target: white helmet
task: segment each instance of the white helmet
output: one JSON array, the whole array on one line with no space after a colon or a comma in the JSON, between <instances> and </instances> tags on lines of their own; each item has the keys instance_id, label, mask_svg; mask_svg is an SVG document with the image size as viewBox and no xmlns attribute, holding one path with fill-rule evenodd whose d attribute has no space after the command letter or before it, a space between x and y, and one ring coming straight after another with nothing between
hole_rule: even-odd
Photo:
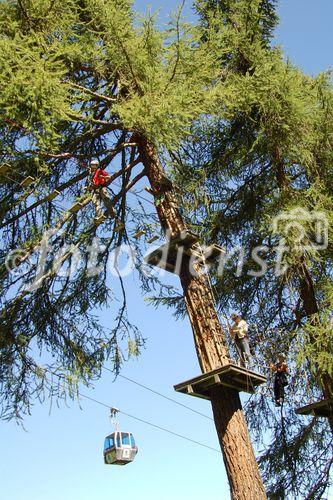
<instances>
[{"instance_id":1,"label":"white helmet","mask_svg":"<svg viewBox=\"0 0 333 500\"><path fill-rule=\"evenodd\" d=\"M91 160L90 162L90 166L98 165L97 166L99 165L99 161L95 159L96 160Z\"/></svg>"}]
</instances>

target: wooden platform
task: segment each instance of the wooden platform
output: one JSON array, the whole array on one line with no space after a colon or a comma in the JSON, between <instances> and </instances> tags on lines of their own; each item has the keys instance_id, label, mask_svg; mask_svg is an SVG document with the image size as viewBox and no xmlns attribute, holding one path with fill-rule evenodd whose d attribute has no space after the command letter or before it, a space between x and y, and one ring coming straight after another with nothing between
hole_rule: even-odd
<instances>
[{"instance_id":1,"label":"wooden platform","mask_svg":"<svg viewBox=\"0 0 333 500\"><path fill-rule=\"evenodd\" d=\"M134 239L138 239L142 236L146 234L146 231L144 230L140 230L136 232L133 236Z\"/></svg>"},{"instance_id":2,"label":"wooden platform","mask_svg":"<svg viewBox=\"0 0 333 500\"><path fill-rule=\"evenodd\" d=\"M54 190L53 192L49 193L45 199L49 201L51 201L57 197L61 194L58 190Z\"/></svg>"},{"instance_id":3,"label":"wooden platform","mask_svg":"<svg viewBox=\"0 0 333 500\"><path fill-rule=\"evenodd\" d=\"M168 242L156 249L145 257L144 259L147 264L161 268L173 273L176 273L176 268L177 258L179 246Z\"/></svg>"},{"instance_id":4,"label":"wooden platform","mask_svg":"<svg viewBox=\"0 0 333 500\"><path fill-rule=\"evenodd\" d=\"M222 255L225 255L226 251L224 248L216 244L213 244L203 249L203 260L208 263L212 263L213 262Z\"/></svg>"},{"instance_id":5,"label":"wooden platform","mask_svg":"<svg viewBox=\"0 0 333 500\"><path fill-rule=\"evenodd\" d=\"M154 242L159 239L159 236L155 235L151 237L152 238L147 239L147 243L150 244Z\"/></svg>"},{"instance_id":6,"label":"wooden platform","mask_svg":"<svg viewBox=\"0 0 333 500\"><path fill-rule=\"evenodd\" d=\"M108 218L103 214L101 215L100 215L96 217L95 217L93 221L94 225L98 226L105 222L105 220Z\"/></svg>"},{"instance_id":7,"label":"wooden platform","mask_svg":"<svg viewBox=\"0 0 333 500\"><path fill-rule=\"evenodd\" d=\"M68 211L69 212L73 214L77 213L78 211L82 209L84 205L80 202L77 202L69 208Z\"/></svg>"},{"instance_id":8,"label":"wooden platform","mask_svg":"<svg viewBox=\"0 0 333 500\"><path fill-rule=\"evenodd\" d=\"M36 181L35 180L33 177L29 176L25 178L20 184L21 187L27 187Z\"/></svg>"},{"instance_id":9,"label":"wooden platform","mask_svg":"<svg viewBox=\"0 0 333 500\"><path fill-rule=\"evenodd\" d=\"M199 240L199 236L191 231L187 230L186 230L176 235L171 237L170 240L174 243L176 243L185 247L189 247L198 242Z\"/></svg>"},{"instance_id":10,"label":"wooden platform","mask_svg":"<svg viewBox=\"0 0 333 500\"><path fill-rule=\"evenodd\" d=\"M255 391L256 387L266 382L267 378L263 375L239 366L232 364L227 365L216 369L174 386L174 389L179 392L193 396L210 400L210 390L214 387L221 385L235 389L241 392L247 392L253 394Z\"/></svg>"},{"instance_id":11,"label":"wooden platform","mask_svg":"<svg viewBox=\"0 0 333 500\"><path fill-rule=\"evenodd\" d=\"M225 249L216 244L201 247L199 243L199 236L189 231L184 231L177 235L173 236L164 244L145 257L145 261L152 266L156 266L174 273L178 272L183 258L194 258L196 263L205 264L212 264L216 259L225 254ZM159 237L155 237L148 240L149 244ZM177 256L179 259L179 263L177 263Z\"/></svg>"},{"instance_id":12,"label":"wooden platform","mask_svg":"<svg viewBox=\"0 0 333 500\"><path fill-rule=\"evenodd\" d=\"M176 235L169 238L171 239L145 257L145 262L153 266L159 267L173 273L176 273L180 267L183 255L190 257L193 253L192 245L193 245L199 241L199 236L189 231L184 231ZM179 257L179 263L177 267L177 257Z\"/></svg>"},{"instance_id":13,"label":"wooden platform","mask_svg":"<svg viewBox=\"0 0 333 500\"><path fill-rule=\"evenodd\" d=\"M299 408L295 410L297 414L302 415L311 415L315 416L328 417L333 414L333 399L327 399L319 401L309 404L303 407Z\"/></svg>"},{"instance_id":14,"label":"wooden platform","mask_svg":"<svg viewBox=\"0 0 333 500\"><path fill-rule=\"evenodd\" d=\"M10 165L6 163L4 163L0 165L0 176L6 174L10 168Z\"/></svg>"},{"instance_id":15,"label":"wooden platform","mask_svg":"<svg viewBox=\"0 0 333 500\"><path fill-rule=\"evenodd\" d=\"M226 252L224 248L216 244L211 245L206 247L205 246L201 247L198 245L191 249L190 253L186 252L189 256L194 256L197 262L203 264L212 264L218 258L222 255L223 256Z\"/></svg>"}]
</instances>

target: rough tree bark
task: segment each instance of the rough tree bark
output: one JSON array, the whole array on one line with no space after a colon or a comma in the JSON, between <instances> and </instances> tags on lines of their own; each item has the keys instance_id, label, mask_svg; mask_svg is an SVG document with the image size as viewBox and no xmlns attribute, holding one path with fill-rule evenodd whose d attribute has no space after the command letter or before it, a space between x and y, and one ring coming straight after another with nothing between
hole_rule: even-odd
<instances>
[{"instance_id":1,"label":"rough tree bark","mask_svg":"<svg viewBox=\"0 0 333 500\"><path fill-rule=\"evenodd\" d=\"M265 490L253 450L245 418L242 410L239 393L235 390L220 386L211 391L211 400L215 424L221 447L230 486L232 498L238 500L260 500L266 498ZM180 279L184 294L186 306L193 332L198 358L202 371L206 372L225 365L229 363L229 355L225 340L225 336L217 315L214 304L214 299L204 274L193 276L187 266L182 266L180 273ZM136 138L139 145L140 155L153 192L159 200L155 204L157 213L163 230L172 235L178 234L187 228L178 209L171 183L165 183L165 174L154 147L143 137Z\"/></svg>"}]
</instances>

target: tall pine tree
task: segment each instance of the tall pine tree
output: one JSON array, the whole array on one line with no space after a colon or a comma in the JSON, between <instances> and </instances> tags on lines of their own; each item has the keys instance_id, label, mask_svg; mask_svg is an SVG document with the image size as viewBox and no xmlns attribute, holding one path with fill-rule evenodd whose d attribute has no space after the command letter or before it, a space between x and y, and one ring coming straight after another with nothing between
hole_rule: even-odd
<instances>
[{"instance_id":1,"label":"tall pine tree","mask_svg":"<svg viewBox=\"0 0 333 500\"><path fill-rule=\"evenodd\" d=\"M130 352L136 352L143 341L127 320L124 284L119 273L123 304L114 318L115 326L106 332L93 315L93 308L112 304L106 280L106 265L109 256L121 242L127 241L134 223L139 218L144 226L157 220L144 213L133 213L126 201L126 193L145 176L149 180L160 227L175 237L186 227L175 198L173 184L168 180L160 155L179 146L196 118L212 115L223 93L221 68L218 57L221 42L215 22L199 29L181 24L179 14L167 31L157 32L152 17L139 24L135 21L130 3L98 0L68 1L23 0L19 2L5 2L1 17L0 63L4 74L0 104L2 124L3 183L1 203L3 220L2 276L3 280L1 316L4 334L1 349L1 385L4 417L20 416L43 391L58 392L49 375L71 383L78 379L89 380L99 375L102 363L108 356L118 370L121 359L121 341L128 336ZM233 498L267 498L252 447L238 391L222 386L210 391L213 411ZM204 372L229 364L229 354L205 274L193 275L185 264L180 272L183 297L192 327L200 365ZM113 167L112 181L121 180L121 185L112 184L111 194L84 189L84 179L89 175L84 163L97 155L104 166L116 161L116 154L120 154L120 167ZM98 253L94 248L96 234L101 235L104 246ZM91 249L99 266L97 273L91 269ZM154 286L154 281L142 275L143 287ZM100 201L105 202L106 220L100 210ZM73 267L76 273L71 276L63 272ZM36 249L45 259L36 261ZM74 267L81 251L81 265Z\"/></svg>"},{"instance_id":2,"label":"tall pine tree","mask_svg":"<svg viewBox=\"0 0 333 500\"><path fill-rule=\"evenodd\" d=\"M218 242L228 249L231 259L225 263L223 274L216 272L214 283L221 311L240 310L256 328L252 327L257 363L266 371L279 352L287 354L291 374L287 398L282 412L272 405L272 390L259 394L249 401L247 415L258 445L267 444L261 462L271 498L285 498L290 494L310 498L321 498L329 483L329 472L332 460L330 448L331 438L326 419L311 419L295 415L295 409L314 400L332 397L332 231L332 90L328 73L310 78L283 58L279 49L269 46L269 37L276 21L273 2L258 1L198 2L198 10L205 27L218 15L222 15L220 31L223 40L220 58L224 76L224 92L220 103L221 117L198 122L193 131L193 137L173 158L177 173L177 182L187 194L182 198L194 227L201 228L207 243ZM327 224L328 246L319 250L314 235L316 218ZM267 433L272 433L271 442L267 438Z\"/></svg>"}]
</instances>

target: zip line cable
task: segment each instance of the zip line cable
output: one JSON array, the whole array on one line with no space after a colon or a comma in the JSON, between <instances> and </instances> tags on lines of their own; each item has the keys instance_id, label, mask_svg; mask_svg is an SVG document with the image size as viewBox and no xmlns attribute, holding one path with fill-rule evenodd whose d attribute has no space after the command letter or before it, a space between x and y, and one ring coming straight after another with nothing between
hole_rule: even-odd
<instances>
[{"instance_id":1,"label":"zip line cable","mask_svg":"<svg viewBox=\"0 0 333 500\"><path fill-rule=\"evenodd\" d=\"M155 206L153 202L147 198L139 194L138 194L133 188L129 190L129 193L132 194L138 198L140 198L148 203L149 203L154 206ZM114 183L116 186L121 188L122 187L118 182L114 182Z\"/></svg>"},{"instance_id":2,"label":"zip line cable","mask_svg":"<svg viewBox=\"0 0 333 500\"><path fill-rule=\"evenodd\" d=\"M121 410L116 410L120 413L128 417L150 426L180 438L188 441L216 452L222 454L220 450L205 444L192 439L170 430L155 424L125 412ZM114 407L113 406L86 395L78 391L77 394L81 397L89 400L96 403L109 409ZM46 368L46 371L67 383L69 383L64 377L64 376L52 371L52 370Z\"/></svg>"},{"instance_id":3,"label":"zip line cable","mask_svg":"<svg viewBox=\"0 0 333 500\"><path fill-rule=\"evenodd\" d=\"M138 386L143 388L148 391L152 392L152 393L161 397L190 411L214 422L214 419L209 416L194 409L182 403L151 388L135 380L118 373L116 376L124 379ZM107 371L115 375L113 370L103 365L102 368ZM73 329L80 333L81 333L75 325L71 325ZM58 376L57 374L54 375Z\"/></svg>"},{"instance_id":4,"label":"zip line cable","mask_svg":"<svg viewBox=\"0 0 333 500\"><path fill-rule=\"evenodd\" d=\"M191 411L203 417L212 421L215 421L210 417L200 412L169 397L159 392L154 390L147 386L127 377L123 375L119 374L117 376L122 378L139 386L165 399ZM108 371L112 373L114 373L112 370L104 366L103 368Z\"/></svg>"},{"instance_id":5,"label":"zip line cable","mask_svg":"<svg viewBox=\"0 0 333 500\"><path fill-rule=\"evenodd\" d=\"M117 411L122 414L128 417L150 426L158 429L175 436L193 443L211 450L221 454L221 451L217 449L205 444L192 439L182 435L169 430L163 427L157 425L135 416L120 410ZM113 407L96 399L89 396L83 394L79 392L79 396L83 397L109 409Z\"/></svg>"}]
</instances>

